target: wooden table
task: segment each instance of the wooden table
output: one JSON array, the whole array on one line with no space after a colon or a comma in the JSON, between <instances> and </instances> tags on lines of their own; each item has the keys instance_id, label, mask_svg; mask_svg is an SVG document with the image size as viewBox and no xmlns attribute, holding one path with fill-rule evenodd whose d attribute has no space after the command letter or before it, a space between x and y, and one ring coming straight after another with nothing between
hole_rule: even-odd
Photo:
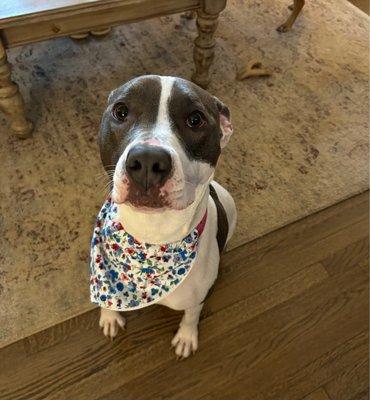
<instances>
[{"instance_id":1,"label":"wooden table","mask_svg":"<svg viewBox=\"0 0 370 400\"><path fill-rule=\"evenodd\" d=\"M214 57L214 33L216 29L219 13L226 7L226 0L0 0L0 109L8 116L11 129L20 137L27 137L31 135L32 129L32 123L26 119L23 100L16 83L11 80L11 67L7 60L6 49L25 44L63 36L72 35L83 31L96 30L106 27L153 17L193 10L197 10L197 21L198 35L194 43L194 55L195 71L192 77L193 81L203 87L207 86L209 82L209 69Z\"/></svg>"}]
</instances>

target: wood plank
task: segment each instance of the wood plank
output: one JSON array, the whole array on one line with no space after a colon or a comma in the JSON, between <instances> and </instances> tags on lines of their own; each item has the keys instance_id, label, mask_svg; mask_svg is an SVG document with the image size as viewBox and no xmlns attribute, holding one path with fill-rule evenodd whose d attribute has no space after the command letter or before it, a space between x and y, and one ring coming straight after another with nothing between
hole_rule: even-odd
<instances>
[{"instance_id":1,"label":"wood plank","mask_svg":"<svg viewBox=\"0 0 370 400\"><path fill-rule=\"evenodd\" d=\"M21 351L20 347L23 341L14 344L1 351L0 364L0 398L12 400L21 399L43 399L52 393L57 392L87 376L92 375L109 366L113 368L116 361L131 357L134 353L138 367L141 360L145 360L147 353L151 354L151 344L160 341L168 347L169 341L180 319L180 315L165 308L157 307L128 314L129 334L122 334L112 343L105 339L97 325L78 334L71 335L54 346L49 346L37 353ZM92 317L98 319L98 308L93 313ZM12 365L12 369L8 369L7 365Z\"/></svg>"},{"instance_id":2,"label":"wood plank","mask_svg":"<svg viewBox=\"0 0 370 400\"><path fill-rule=\"evenodd\" d=\"M232 290L236 296L244 294L248 295L271 285L278 281L296 272L302 267L319 262L335 253L344 249L357 241L368 237L369 232L367 215L369 204L367 192L345 202L341 203L317 214L304 219L248 244L228 252L226 257L222 258L219 274L215 290L228 291L227 287L232 286ZM243 285L244 292L238 289L238 285ZM221 301L230 296L222 296ZM244 260L243 264L239 260Z\"/></svg>"},{"instance_id":3,"label":"wood plank","mask_svg":"<svg viewBox=\"0 0 370 400\"><path fill-rule=\"evenodd\" d=\"M300 266L296 264L289 264L290 268L290 275L285 268L283 275L279 270L272 276L268 276L270 271L270 265L259 265L258 271L255 270L256 265L250 266L249 262L241 263L239 259L239 264L247 270L251 266L251 273L246 275L245 279L241 279L228 284L227 286L221 285L225 281L220 278L220 284L216 283L212 298L206 302L202 316L208 317L221 310L229 306L245 303L244 305L247 310L250 317L266 310L296 295L324 279L328 276L327 272L322 265L318 263L298 269ZM255 306L260 305L260 312ZM254 273L259 271L259 275Z\"/></svg>"},{"instance_id":4,"label":"wood plank","mask_svg":"<svg viewBox=\"0 0 370 400\"><path fill-rule=\"evenodd\" d=\"M330 275L342 273L353 267L357 265L363 265L364 267L369 265L369 238L368 236L364 238L351 244L343 249L332 254L323 260L322 259L322 263Z\"/></svg>"},{"instance_id":5,"label":"wood plank","mask_svg":"<svg viewBox=\"0 0 370 400\"><path fill-rule=\"evenodd\" d=\"M305 397L304 398L303 400L331 400L323 388L318 388L320 389L316 390Z\"/></svg>"},{"instance_id":6,"label":"wood plank","mask_svg":"<svg viewBox=\"0 0 370 400\"><path fill-rule=\"evenodd\" d=\"M212 303L206 302L204 313L209 316L216 307L220 307L221 303L225 305L229 304L227 300L232 298L234 302L243 297L249 296L293 274L303 267L312 263L316 263L331 256L333 252L341 251L351 245L358 239L367 241L368 235L368 226L367 213L369 204L368 194L364 193L352 199L350 203L344 202L282 229L239 248L227 253L227 257L222 258L218 281L215 286L215 295ZM216 295L220 291L222 296ZM239 260L244 260L243 264Z\"/></svg>"},{"instance_id":7,"label":"wood plank","mask_svg":"<svg viewBox=\"0 0 370 400\"><path fill-rule=\"evenodd\" d=\"M39 332L24 339L22 342L24 346L24 351L27 356L34 354L52 347L61 342L67 340L73 336L82 335L88 330L94 329L97 327L99 319L98 309L85 313L70 319L60 324L58 324L46 330Z\"/></svg>"},{"instance_id":8,"label":"wood plank","mask_svg":"<svg viewBox=\"0 0 370 400\"><path fill-rule=\"evenodd\" d=\"M201 322L201 332L207 332L207 337L202 337L200 352L193 358L178 364L168 364L156 369L151 375L145 374L145 385L139 385L142 377L129 381L111 394L106 400L114 400L120 396L138 399L145 399L149 387L153 397L164 395L172 399L181 399L186 398L197 399L208 394L212 388L211 395L219 399L220 393L224 394L225 387L230 384L230 392L225 393L226 398L242 398L244 392L255 400L280 399L299 399L319 386L324 369L330 370L330 374L338 373L338 369L353 361L353 357L358 357L356 350L362 355L367 347L367 335L359 334L367 329L367 307L362 307L355 313L359 305L367 302L367 278L358 268L345 275L325 280L301 295L246 322L243 314L248 312L244 307L234 311L231 307ZM316 379L309 379L317 371Z\"/></svg>"},{"instance_id":9,"label":"wood plank","mask_svg":"<svg viewBox=\"0 0 370 400\"><path fill-rule=\"evenodd\" d=\"M364 354L364 357L359 360L349 368L343 371L337 376L325 385L325 389L332 400L352 400L369 397L369 363L368 354Z\"/></svg>"},{"instance_id":10,"label":"wood plank","mask_svg":"<svg viewBox=\"0 0 370 400\"><path fill-rule=\"evenodd\" d=\"M245 385L245 379L241 378L226 385L221 388L216 387L214 390L204 397L200 397L201 400L212 399L218 393L222 392L222 396L218 400L240 398L241 394L248 389L248 393L253 393L252 398L256 400L276 399L281 400L285 400L289 399L300 400L303 394L311 391L315 388L320 387L328 380L342 371L347 369L368 351L368 332L366 331L357 335L346 342L331 350L306 365L291 376L289 374L286 379L287 384L282 392L275 393L274 397L270 396L268 391L269 385L257 385L249 387ZM273 371L267 375L269 378L274 375Z\"/></svg>"},{"instance_id":11,"label":"wood plank","mask_svg":"<svg viewBox=\"0 0 370 400\"><path fill-rule=\"evenodd\" d=\"M364 12L368 14L370 13L370 5L368 0L348 0Z\"/></svg>"}]
</instances>

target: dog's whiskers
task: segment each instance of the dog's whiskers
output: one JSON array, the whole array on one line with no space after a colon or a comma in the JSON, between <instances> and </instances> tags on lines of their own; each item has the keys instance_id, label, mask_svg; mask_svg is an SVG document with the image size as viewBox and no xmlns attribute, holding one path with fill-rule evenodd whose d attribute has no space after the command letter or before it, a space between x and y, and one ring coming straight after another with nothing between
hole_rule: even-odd
<instances>
[{"instance_id":1,"label":"dog's whiskers","mask_svg":"<svg viewBox=\"0 0 370 400\"><path fill-rule=\"evenodd\" d=\"M113 182L113 181L112 177L99 177L101 178L97 178L94 180L96 183L100 183Z\"/></svg>"},{"instance_id":2,"label":"dog's whiskers","mask_svg":"<svg viewBox=\"0 0 370 400\"><path fill-rule=\"evenodd\" d=\"M106 165L104 166L105 168L114 167L115 169L116 165L117 164L109 164L111 165Z\"/></svg>"},{"instance_id":3,"label":"dog's whiskers","mask_svg":"<svg viewBox=\"0 0 370 400\"><path fill-rule=\"evenodd\" d=\"M95 182L98 189L98 190L102 190L104 191L108 189L106 188L111 188L113 185L113 183L111 179L106 179L108 180L96 180L96 182Z\"/></svg>"},{"instance_id":4,"label":"dog's whiskers","mask_svg":"<svg viewBox=\"0 0 370 400\"><path fill-rule=\"evenodd\" d=\"M114 175L114 171L113 170L111 171L105 171L105 172L94 175L95 177L99 177L112 176Z\"/></svg>"},{"instance_id":5,"label":"dog's whiskers","mask_svg":"<svg viewBox=\"0 0 370 400\"><path fill-rule=\"evenodd\" d=\"M114 174L112 173L106 173L102 174L97 174L92 177L98 180L107 179L112 180L114 176Z\"/></svg>"}]
</instances>

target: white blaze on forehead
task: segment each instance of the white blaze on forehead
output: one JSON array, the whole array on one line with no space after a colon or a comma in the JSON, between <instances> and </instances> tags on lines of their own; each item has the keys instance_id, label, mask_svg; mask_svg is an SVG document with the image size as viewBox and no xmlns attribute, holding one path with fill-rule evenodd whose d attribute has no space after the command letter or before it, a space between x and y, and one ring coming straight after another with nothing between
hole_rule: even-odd
<instances>
[{"instance_id":1,"label":"white blaze on forehead","mask_svg":"<svg viewBox=\"0 0 370 400\"><path fill-rule=\"evenodd\" d=\"M157 117L153 133L155 137L161 137L168 140L170 139L171 127L168 106L171 93L175 78L171 77L160 77L161 81L161 92L159 105Z\"/></svg>"}]
</instances>

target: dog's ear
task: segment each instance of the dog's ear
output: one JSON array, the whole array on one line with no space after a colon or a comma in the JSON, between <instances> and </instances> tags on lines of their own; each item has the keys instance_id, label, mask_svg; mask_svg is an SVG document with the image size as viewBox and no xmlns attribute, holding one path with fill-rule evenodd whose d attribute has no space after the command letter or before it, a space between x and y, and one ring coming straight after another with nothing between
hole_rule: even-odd
<instances>
[{"instance_id":1,"label":"dog's ear","mask_svg":"<svg viewBox=\"0 0 370 400\"><path fill-rule=\"evenodd\" d=\"M227 144L233 132L233 128L231 123L230 112L227 106L218 99L219 98L214 97L216 102L217 107L219 111L219 118L222 135L220 143L221 148L224 148Z\"/></svg>"}]
</instances>

